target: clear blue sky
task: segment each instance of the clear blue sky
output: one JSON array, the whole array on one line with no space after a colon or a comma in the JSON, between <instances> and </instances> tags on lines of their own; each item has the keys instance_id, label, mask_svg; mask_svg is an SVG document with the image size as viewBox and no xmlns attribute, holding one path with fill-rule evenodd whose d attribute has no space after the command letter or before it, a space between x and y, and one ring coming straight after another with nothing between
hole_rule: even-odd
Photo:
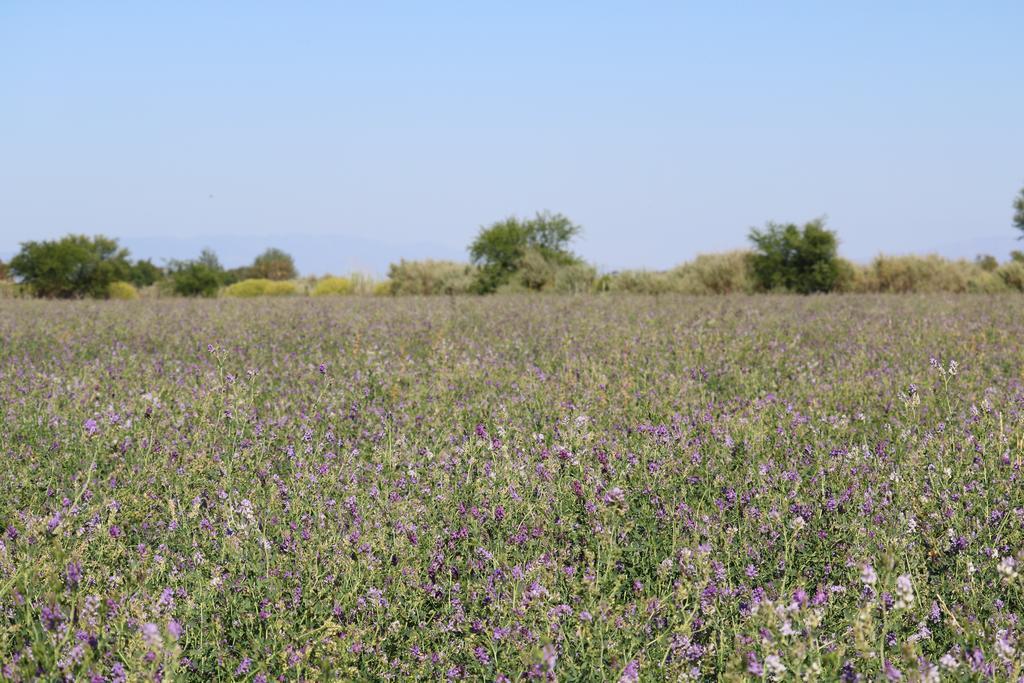
<instances>
[{"instance_id":1,"label":"clear blue sky","mask_svg":"<svg viewBox=\"0 0 1024 683\"><path fill-rule=\"evenodd\" d=\"M703 252L744 246L748 228L769 221L803 221L826 213L848 257L865 261L878 252L1005 253L1015 246L1010 203L1024 182L1024 8L1023 2L502 2L50 2L0 1L0 255L10 256L20 242L74 231L118 236L140 256L189 256L205 244L222 245L229 265L275 243L291 248L304 272L340 271L355 266L379 271L399 256L461 257L480 224L545 208L564 212L586 229L577 251L604 268L669 266Z\"/></svg>"}]
</instances>

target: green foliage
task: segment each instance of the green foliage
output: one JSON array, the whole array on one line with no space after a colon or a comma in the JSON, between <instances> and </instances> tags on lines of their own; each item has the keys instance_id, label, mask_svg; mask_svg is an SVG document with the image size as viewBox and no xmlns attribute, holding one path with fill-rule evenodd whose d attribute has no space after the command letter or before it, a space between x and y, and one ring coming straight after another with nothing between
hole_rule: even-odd
<instances>
[{"instance_id":1,"label":"green foliage","mask_svg":"<svg viewBox=\"0 0 1024 683\"><path fill-rule=\"evenodd\" d=\"M223 286L229 286L247 279L253 279L255 276L252 270L249 266L238 267L224 270L221 279Z\"/></svg>"},{"instance_id":2,"label":"green foliage","mask_svg":"<svg viewBox=\"0 0 1024 683\"><path fill-rule=\"evenodd\" d=\"M994 256L985 254L980 254L976 257L975 262L983 271L990 272L994 272L999 266L998 260Z\"/></svg>"},{"instance_id":3,"label":"green foliage","mask_svg":"<svg viewBox=\"0 0 1024 683\"><path fill-rule=\"evenodd\" d=\"M116 281L110 284L108 288L108 298L118 300L134 300L140 298L137 289L130 282Z\"/></svg>"},{"instance_id":4,"label":"green foliage","mask_svg":"<svg viewBox=\"0 0 1024 683\"><path fill-rule=\"evenodd\" d=\"M297 278L298 274L292 257L282 250L275 248L269 248L256 258L250 268L248 277L260 279L279 280L289 280Z\"/></svg>"},{"instance_id":5,"label":"green foliage","mask_svg":"<svg viewBox=\"0 0 1024 683\"><path fill-rule=\"evenodd\" d=\"M195 297L214 297L223 283L224 270L214 252L209 249L204 249L198 259L186 261L172 260L168 266L168 285L172 292L180 296Z\"/></svg>"},{"instance_id":6,"label":"green foliage","mask_svg":"<svg viewBox=\"0 0 1024 683\"><path fill-rule=\"evenodd\" d=\"M358 295L371 296L376 294L378 287L378 283L374 277L367 273L357 271L346 275L352 281L353 292Z\"/></svg>"},{"instance_id":7,"label":"green foliage","mask_svg":"<svg viewBox=\"0 0 1024 683\"><path fill-rule=\"evenodd\" d=\"M1010 253L1011 261L1016 262L1024 263L1024 251L1015 250Z\"/></svg>"},{"instance_id":8,"label":"green foliage","mask_svg":"<svg viewBox=\"0 0 1024 683\"><path fill-rule=\"evenodd\" d=\"M597 291L605 292L656 295L674 292L677 282L668 272L643 270L625 270L607 274L601 277L596 284Z\"/></svg>"},{"instance_id":9,"label":"green foliage","mask_svg":"<svg viewBox=\"0 0 1024 683\"><path fill-rule=\"evenodd\" d=\"M968 264L949 261L937 255L919 256L892 256L878 255L866 270L863 291L890 293L966 292L968 288Z\"/></svg>"},{"instance_id":10,"label":"green foliage","mask_svg":"<svg viewBox=\"0 0 1024 683\"><path fill-rule=\"evenodd\" d=\"M823 219L817 219L804 225L802 230L794 224L785 225L769 223L765 230L751 229L749 237L755 248L750 262L755 280L762 290L782 290L805 294L831 291L835 286L839 275L837 261L838 240L834 232L825 228Z\"/></svg>"},{"instance_id":11,"label":"green foliage","mask_svg":"<svg viewBox=\"0 0 1024 683\"><path fill-rule=\"evenodd\" d=\"M314 287L311 293L314 296L350 295L355 293L355 286L352 280L346 277L332 276L328 276L319 280Z\"/></svg>"},{"instance_id":12,"label":"green foliage","mask_svg":"<svg viewBox=\"0 0 1024 683\"><path fill-rule=\"evenodd\" d=\"M1024 239L1024 189L1023 187L1017 197L1015 198L1013 206L1014 210L1013 222L1015 227L1022 233L1019 239Z\"/></svg>"},{"instance_id":13,"label":"green foliage","mask_svg":"<svg viewBox=\"0 0 1024 683\"><path fill-rule=\"evenodd\" d=\"M860 291L861 284L863 280L863 268L856 264L846 259L839 257L836 262L837 270L837 276L835 284L834 291L838 293L850 293Z\"/></svg>"},{"instance_id":14,"label":"green foliage","mask_svg":"<svg viewBox=\"0 0 1024 683\"><path fill-rule=\"evenodd\" d=\"M555 270L553 281L548 284L551 290L558 293L581 294L594 291L597 279L597 270L592 266L583 262L561 266Z\"/></svg>"},{"instance_id":15,"label":"green foliage","mask_svg":"<svg viewBox=\"0 0 1024 683\"><path fill-rule=\"evenodd\" d=\"M512 280L514 276L522 270L528 270L521 282L526 289L542 290L554 275L551 268L579 263L579 259L569 251L569 243L581 233L581 228L562 215L539 211L534 218L525 220L514 217L493 224L481 230L469 248L472 263L478 266L476 288L481 293L491 293Z\"/></svg>"},{"instance_id":16,"label":"green foliage","mask_svg":"<svg viewBox=\"0 0 1024 683\"><path fill-rule=\"evenodd\" d=\"M20 252L11 260L10 267L13 272L36 296L54 298L106 297L110 283L128 278L130 269L127 250L119 247L117 241L103 236L68 235L58 240L22 243Z\"/></svg>"},{"instance_id":17,"label":"green foliage","mask_svg":"<svg viewBox=\"0 0 1024 683\"><path fill-rule=\"evenodd\" d=\"M467 264L449 261L426 260L410 261L402 259L399 263L389 265L388 278L391 293L397 295L447 295L466 294L473 291L476 283L476 268Z\"/></svg>"},{"instance_id":18,"label":"green foliage","mask_svg":"<svg viewBox=\"0 0 1024 683\"><path fill-rule=\"evenodd\" d=\"M8 264L1 259L0 260L0 281L8 280L10 273Z\"/></svg>"},{"instance_id":19,"label":"green foliage","mask_svg":"<svg viewBox=\"0 0 1024 683\"><path fill-rule=\"evenodd\" d=\"M754 287L753 275L751 271L751 253L744 251L732 251L718 254L700 254L692 261L677 267L670 272L672 290L680 293L701 295L747 293L751 292Z\"/></svg>"},{"instance_id":20,"label":"green foliage","mask_svg":"<svg viewBox=\"0 0 1024 683\"><path fill-rule=\"evenodd\" d=\"M158 282L164 275L163 270L147 259L136 261L131 267L129 273L129 281L137 288L141 288L150 286Z\"/></svg>"},{"instance_id":21,"label":"green foliage","mask_svg":"<svg viewBox=\"0 0 1024 683\"><path fill-rule=\"evenodd\" d=\"M0 280L0 299L4 299L25 298L28 294L25 286L10 281Z\"/></svg>"},{"instance_id":22,"label":"green foliage","mask_svg":"<svg viewBox=\"0 0 1024 683\"><path fill-rule=\"evenodd\" d=\"M271 296L294 296L298 291L294 283L286 281L275 281L263 278L256 278L241 281L228 286L223 291L224 296L240 298L245 298Z\"/></svg>"},{"instance_id":23,"label":"green foliage","mask_svg":"<svg viewBox=\"0 0 1024 683\"><path fill-rule=\"evenodd\" d=\"M1024 260L1014 260L1000 266L996 273L1003 282L1006 288L1024 293Z\"/></svg>"}]
</instances>

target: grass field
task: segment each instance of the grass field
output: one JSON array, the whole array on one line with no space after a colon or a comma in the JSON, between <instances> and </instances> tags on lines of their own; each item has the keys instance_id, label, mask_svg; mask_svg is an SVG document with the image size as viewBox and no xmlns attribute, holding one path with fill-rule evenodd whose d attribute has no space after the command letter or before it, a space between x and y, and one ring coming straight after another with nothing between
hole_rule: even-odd
<instances>
[{"instance_id":1,"label":"grass field","mask_svg":"<svg viewBox=\"0 0 1024 683\"><path fill-rule=\"evenodd\" d=\"M716 678L783 680L1018 680L1024 673L1024 586L1018 572L1024 559L1024 296L792 297L751 298L579 297L93 302L0 301L0 524L0 663L5 677L27 680L527 680L647 681Z\"/></svg>"}]
</instances>

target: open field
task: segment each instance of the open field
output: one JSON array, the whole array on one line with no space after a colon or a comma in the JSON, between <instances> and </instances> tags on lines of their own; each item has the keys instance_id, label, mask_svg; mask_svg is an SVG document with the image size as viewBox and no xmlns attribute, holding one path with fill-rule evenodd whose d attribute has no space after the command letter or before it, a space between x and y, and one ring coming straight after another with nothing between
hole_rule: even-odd
<instances>
[{"instance_id":1,"label":"open field","mask_svg":"<svg viewBox=\"0 0 1024 683\"><path fill-rule=\"evenodd\" d=\"M822 680L891 678L1016 680L1024 674L1024 578L1017 575L1024 558L1024 296L933 296L895 297L558 297L216 301L0 302L0 525L0 666L13 679L126 680L652 680L713 677Z\"/></svg>"}]
</instances>

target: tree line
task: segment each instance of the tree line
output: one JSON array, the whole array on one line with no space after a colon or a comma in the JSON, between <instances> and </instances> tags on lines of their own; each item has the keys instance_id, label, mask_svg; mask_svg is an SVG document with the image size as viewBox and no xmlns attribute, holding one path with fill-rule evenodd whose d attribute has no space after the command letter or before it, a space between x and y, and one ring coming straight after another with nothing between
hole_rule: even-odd
<instances>
[{"instance_id":1,"label":"tree line","mask_svg":"<svg viewBox=\"0 0 1024 683\"><path fill-rule=\"evenodd\" d=\"M390 266L387 281L375 282L365 276L327 277L300 284L293 258L280 249L268 248L245 267L225 269L214 252L206 248L193 260L171 260L160 267L148 259L136 260L114 239L103 236L68 235L58 240L25 242L7 265L0 260L0 281L13 276L19 288L35 296L49 298L135 298L139 289L187 297L288 295L304 292L315 295L364 293L369 294L417 295L544 291L566 292L617 291L641 293L716 293L781 291L805 294L839 291L1024 291L1024 252L1014 251L1010 261L1001 265L993 256L981 255L973 262L945 260L935 256L878 257L870 264L861 267L838 256L838 235L818 219L799 225L771 223L749 231L750 251L704 255L668 271L624 271L602 275L571 250L572 241L581 234L582 228L560 213L541 212L526 220L514 216L482 228L468 247L469 263L403 260ZM1022 189L1013 204L1013 223L1024 240L1024 193Z\"/></svg>"}]
</instances>

